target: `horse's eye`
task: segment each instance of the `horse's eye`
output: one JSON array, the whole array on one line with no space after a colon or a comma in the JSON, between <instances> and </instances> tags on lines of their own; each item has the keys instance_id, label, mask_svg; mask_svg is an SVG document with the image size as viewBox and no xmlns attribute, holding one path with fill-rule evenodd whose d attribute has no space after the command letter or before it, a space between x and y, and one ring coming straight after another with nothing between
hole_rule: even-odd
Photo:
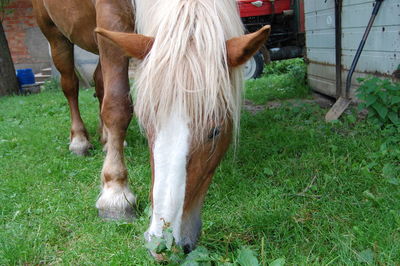
<instances>
[{"instance_id":1,"label":"horse's eye","mask_svg":"<svg viewBox=\"0 0 400 266\"><path fill-rule=\"evenodd\" d=\"M217 137L220 133L220 127L217 127L213 128L208 136L208 139L211 140Z\"/></svg>"}]
</instances>

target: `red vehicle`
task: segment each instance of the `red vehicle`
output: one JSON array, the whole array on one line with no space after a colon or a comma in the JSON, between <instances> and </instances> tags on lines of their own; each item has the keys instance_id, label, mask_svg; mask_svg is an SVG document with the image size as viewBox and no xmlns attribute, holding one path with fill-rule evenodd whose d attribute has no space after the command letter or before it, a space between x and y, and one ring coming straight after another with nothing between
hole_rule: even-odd
<instances>
[{"instance_id":1,"label":"red vehicle","mask_svg":"<svg viewBox=\"0 0 400 266\"><path fill-rule=\"evenodd\" d=\"M262 16L272 14L278 14L282 13L287 10L290 10L291 6L291 0L278 0L274 1L264 0L259 1L255 0L239 0L238 3L241 17L249 17Z\"/></svg>"},{"instance_id":2,"label":"red vehicle","mask_svg":"<svg viewBox=\"0 0 400 266\"><path fill-rule=\"evenodd\" d=\"M245 71L245 75L246 79L253 78L257 78L262 72L264 63L268 63L272 60L278 60L303 56L304 40L304 0L237 0L241 18L248 32L253 32L265 25L271 25L272 29L271 36L263 49L258 53L246 64Z\"/></svg>"}]
</instances>

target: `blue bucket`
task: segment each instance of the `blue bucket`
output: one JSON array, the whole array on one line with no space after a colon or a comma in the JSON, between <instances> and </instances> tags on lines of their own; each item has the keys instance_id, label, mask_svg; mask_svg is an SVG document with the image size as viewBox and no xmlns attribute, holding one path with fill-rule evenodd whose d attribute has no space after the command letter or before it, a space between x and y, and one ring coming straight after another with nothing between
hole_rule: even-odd
<instances>
[{"instance_id":1,"label":"blue bucket","mask_svg":"<svg viewBox=\"0 0 400 266\"><path fill-rule=\"evenodd\" d=\"M20 89L21 89L23 85L31 84L35 84L35 79L33 71L31 68L27 68L29 69L19 69L15 72L17 72L17 78L19 83Z\"/></svg>"}]
</instances>

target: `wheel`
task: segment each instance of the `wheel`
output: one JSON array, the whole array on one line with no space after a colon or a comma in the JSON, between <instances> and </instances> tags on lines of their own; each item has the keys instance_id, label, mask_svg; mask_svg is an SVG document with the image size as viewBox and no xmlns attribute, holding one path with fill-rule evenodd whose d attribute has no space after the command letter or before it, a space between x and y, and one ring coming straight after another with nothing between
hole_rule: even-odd
<instances>
[{"instance_id":1,"label":"wheel","mask_svg":"<svg viewBox=\"0 0 400 266\"><path fill-rule=\"evenodd\" d=\"M263 72L264 64L264 58L261 52L257 52L245 65L244 70L244 76L245 80L254 79L258 78L262 73Z\"/></svg>"}]
</instances>

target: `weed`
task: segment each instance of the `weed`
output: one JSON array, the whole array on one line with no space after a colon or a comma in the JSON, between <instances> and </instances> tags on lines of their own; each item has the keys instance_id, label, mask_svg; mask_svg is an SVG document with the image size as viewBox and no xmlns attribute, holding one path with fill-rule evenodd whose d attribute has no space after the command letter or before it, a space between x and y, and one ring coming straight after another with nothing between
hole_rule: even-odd
<instances>
[{"instance_id":1,"label":"weed","mask_svg":"<svg viewBox=\"0 0 400 266\"><path fill-rule=\"evenodd\" d=\"M222 257L216 253L211 253L205 246L199 246L186 256L181 248L175 243L171 227L167 223L163 229L163 237L157 237L153 236L149 242L145 244L145 247L150 250L154 254L161 255L161 258L170 265L184 265L188 266L199 265L205 266L212 265L225 265L254 266L260 266L255 252L247 247L242 247L236 252L237 256L232 262L228 259Z\"/></svg>"},{"instance_id":2,"label":"weed","mask_svg":"<svg viewBox=\"0 0 400 266\"><path fill-rule=\"evenodd\" d=\"M362 101L359 105L360 110L363 109L368 109L368 119L374 123L380 126L391 124L398 126L400 126L400 119L399 115L400 107L400 83L394 83L387 79L382 79L375 77L370 77L366 79L361 78L357 81L361 82L361 86L357 89L357 98Z\"/></svg>"}]
</instances>

